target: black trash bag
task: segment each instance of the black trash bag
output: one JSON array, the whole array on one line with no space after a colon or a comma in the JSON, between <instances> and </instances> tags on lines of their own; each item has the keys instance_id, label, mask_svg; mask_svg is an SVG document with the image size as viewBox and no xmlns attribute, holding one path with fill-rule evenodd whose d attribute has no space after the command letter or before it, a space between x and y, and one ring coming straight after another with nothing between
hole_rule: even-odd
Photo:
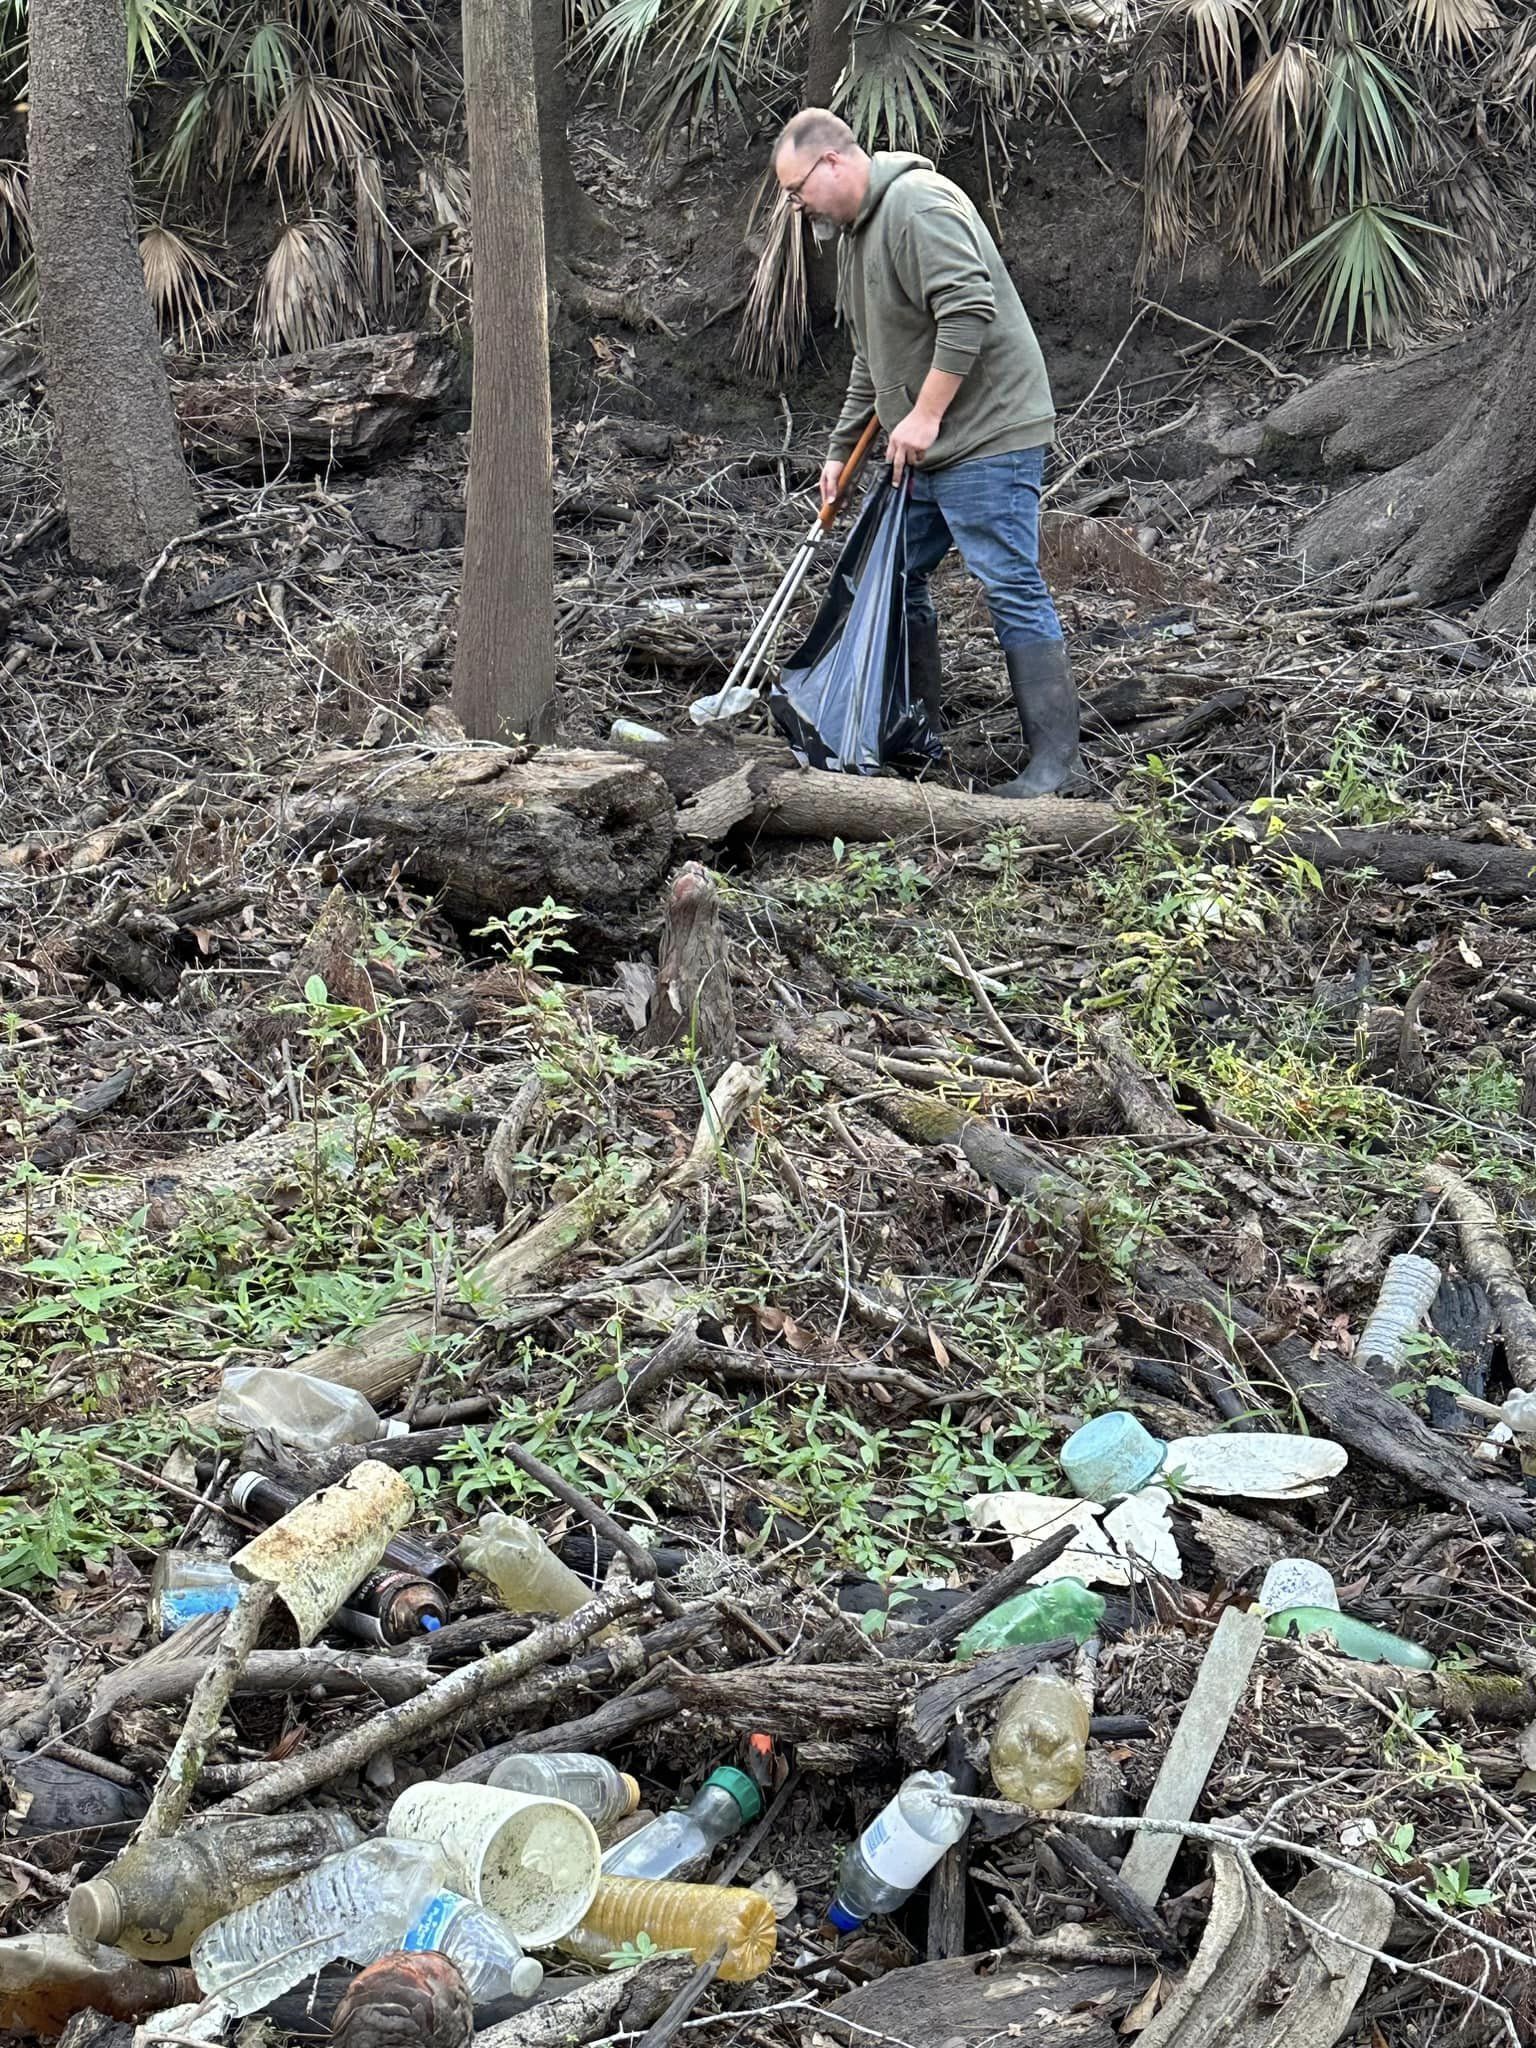
<instances>
[{"instance_id":1,"label":"black trash bag","mask_svg":"<svg viewBox=\"0 0 1536 2048\"><path fill-rule=\"evenodd\" d=\"M814 768L866 774L888 765L916 765L941 758L942 743L909 683L906 608L906 492L885 480L871 489L838 559L830 587L806 639L781 668L778 685L768 699L775 722L802 760Z\"/></svg>"}]
</instances>

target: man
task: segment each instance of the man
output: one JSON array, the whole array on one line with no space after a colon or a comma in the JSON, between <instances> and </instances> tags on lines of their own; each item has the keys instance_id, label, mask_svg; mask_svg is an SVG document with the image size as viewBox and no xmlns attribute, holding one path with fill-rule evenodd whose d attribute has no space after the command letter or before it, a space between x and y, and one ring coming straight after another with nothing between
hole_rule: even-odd
<instances>
[{"instance_id":1,"label":"man","mask_svg":"<svg viewBox=\"0 0 1536 2048\"><path fill-rule=\"evenodd\" d=\"M834 496L839 471L873 409L880 417L896 482L912 475L907 544L909 655L913 680L938 730L942 691L939 638L928 578L953 545L984 588L1030 754L1026 771L990 793L1020 799L1071 788L1081 780L1078 702L1058 618L1038 564L1039 507L1045 451L1053 439L1054 406L1039 343L993 240L969 198L919 154L863 151L841 117L812 107L789 121L775 146L774 166L781 189L823 237L839 229L838 306L851 327L856 351L848 391L819 483L824 502Z\"/></svg>"}]
</instances>

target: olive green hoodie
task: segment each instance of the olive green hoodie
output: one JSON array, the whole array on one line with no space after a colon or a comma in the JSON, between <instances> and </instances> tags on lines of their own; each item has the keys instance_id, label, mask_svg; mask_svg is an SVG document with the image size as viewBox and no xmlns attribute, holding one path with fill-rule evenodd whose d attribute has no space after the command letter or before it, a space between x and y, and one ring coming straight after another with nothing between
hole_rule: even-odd
<instances>
[{"instance_id":1,"label":"olive green hoodie","mask_svg":"<svg viewBox=\"0 0 1536 2048\"><path fill-rule=\"evenodd\" d=\"M1054 405L1039 343L997 247L970 199L921 155L881 151L872 156L868 191L858 216L839 236L838 308L853 330L855 356L847 397L830 442L831 457L846 458L873 409L887 431L907 415L931 367L964 377L923 466L927 471L967 459L1046 445L1053 439Z\"/></svg>"}]
</instances>

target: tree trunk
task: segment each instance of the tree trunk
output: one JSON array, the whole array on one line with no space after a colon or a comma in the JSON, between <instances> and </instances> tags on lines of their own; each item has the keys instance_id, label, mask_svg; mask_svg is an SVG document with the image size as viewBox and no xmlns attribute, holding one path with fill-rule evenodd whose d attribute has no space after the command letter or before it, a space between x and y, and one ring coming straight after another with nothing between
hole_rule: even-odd
<instances>
[{"instance_id":1,"label":"tree trunk","mask_svg":"<svg viewBox=\"0 0 1536 2048\"><path fill-rule=\"evenodd\" d=\"M547 298L531 0L463 0L463 41L474 219L473 319L475 347L466 539L452 705L468 734L475 738L543 737L550 718L554 688L552 461Z\"/></svg>"},{"instance_id":2,"label":"tree trunk","mask_svg":"<svg viewBox=\"0 0 1536 2048\"><path fill-rule=\"evenodd\" d=\"M539 5L536 0L533 9L534 63L538 110L544 229L547 258L552 266L562 262L593 239L609 239L613 233L575 177L570 158L569 139L570 98L564 48L564 8L551 0Z\"/></svg>"},{"instance_id":3,"label":"tree trunk","mask_svg":"<svg viewBox=\"0 0 1536 2048\"><path fill-rule=\"evenodd\" d=\"M30 21L28 141L31 209L48 401L58 431L71 551L79 562L99 570L147 566L171 539L196 527L197 507L177 432L167 376L140 260L132 191L125 18L120 0L34 0Z\"/></svg>"},{"instance_id":4,"label":"tree trunk","mask_svg":"<svg viewBox=\"0 0 1536 2048\"><path fill-rule=\"evenodd\" d=\"M805 105L831 108L840 76L849 61L851 50L851 0L812 0L808 29L807 52L803 101ZM828 324L836 309L836 262L832 244L824 249L807 236L806 256L809 302L815 325Z\"/></svg>"},{"instance_id":5,"label":"tree trunk","mask_svg":"<svg viewBox=\"0 0 1536 2048\"><path fill-rule=\"evenodd\" d=\"M1366 571L1371 594L1414 592L1428 605L1476 595L1486 597L1479 623L1487 630L1524 635L1536 600L1536 538L1530 527L1536 504L1536 297L1534 290L1495 341L1484 375L1468 380L1463 351L1444 352L1444 380L1413 375L1415 407L1450 420L1434 443L1335 498L1302 529L1308 568L1325 571L1358 565ZM1359 385L1350 411L1374 408L1378 394L1397 417L1410 366L1391 365ZM1332 438L1345 433L1358 452L1363 435L1341 423L1327 430ZM1445 400L1466 395L1451 411Z\"/></svg>"}]
</instances>

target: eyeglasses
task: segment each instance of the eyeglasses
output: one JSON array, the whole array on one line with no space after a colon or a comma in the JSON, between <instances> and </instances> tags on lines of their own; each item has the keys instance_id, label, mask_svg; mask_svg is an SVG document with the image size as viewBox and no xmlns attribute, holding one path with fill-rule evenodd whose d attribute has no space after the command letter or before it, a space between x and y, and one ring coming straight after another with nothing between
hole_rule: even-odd
<instances>
[{"instance_id":1,"label":"eyeglasses","mask_svg":"<svg viewBox=\"0 0 1536 2048\"><path fill-rule=\"evenodd\" d=\"M783 187L784 194L790 205L798 209L802 209L804 203L801 196L809 180L824 162L829 161L833 152L826 152L818 156L802 178L794 183Z\"/></svg>"}]
</instances>

